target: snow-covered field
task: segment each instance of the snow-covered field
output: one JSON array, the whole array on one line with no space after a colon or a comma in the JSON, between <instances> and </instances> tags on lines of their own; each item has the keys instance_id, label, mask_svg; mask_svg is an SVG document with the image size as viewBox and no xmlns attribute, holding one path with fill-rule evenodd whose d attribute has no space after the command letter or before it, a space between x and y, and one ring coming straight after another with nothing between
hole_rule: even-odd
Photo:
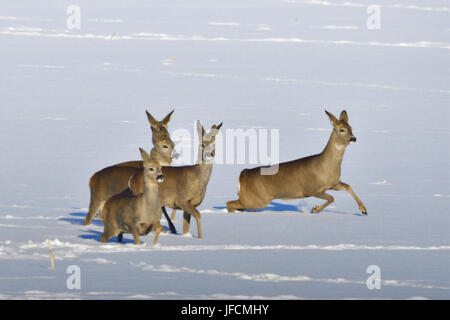
<instances>
[{"instance_id":1,"label":"snow-covered field","mask_svg":"<svg viewBox=\"0 0 450 320\"><path fill-rule=\"evenodd\" d=\"M2 2L0 6L0 154L0 299L31 298L68 298L101 299L117 298L198 299L334 299L357 298L398 299L413 298L450 299L449 173L450 25L448 0L378 0L381 30L368 30L366 23L372 14L365 10L375 2L364 0L158 1L16 1ZM157 247L151 245L154 233L142 238L143 244L135 247L129 234L122 245L114 241L99 243L103 225L97 218L90 226L82 226L89 202L88 179L94 172L110 164L139 158L138 147L151 148L151 135L144 111L149 110L158 120L175 108L169 130L185 129L193 134L197 118L207 127L223 121L223 129L279 129L280 162L321 152L332 130L324 109L337 114L346 108L357 142L347 148L342 168L342 180L350 184L368 209L368 216L361 215L353 199L347 193L330 191L336 201L318 215L308 213L321 199L276 200L264 210L231 214L224 209L226 201L236 199L238 173L250 164L215 164L204 202L200 206L204 239L197 239L195 219L191 224L191 235L161 234ZM80 266L81 289L69 290L66 283L69 265ZM67 29L68 6L79 5L81 29ZM379 266L381 289L368 290L368 266ZM48 239L55 257L55 270L50 269ZM182 231L182 213L178 213L175 224ZM176 141L178 147L191 141Z\"/></svg>"}]
</instances>

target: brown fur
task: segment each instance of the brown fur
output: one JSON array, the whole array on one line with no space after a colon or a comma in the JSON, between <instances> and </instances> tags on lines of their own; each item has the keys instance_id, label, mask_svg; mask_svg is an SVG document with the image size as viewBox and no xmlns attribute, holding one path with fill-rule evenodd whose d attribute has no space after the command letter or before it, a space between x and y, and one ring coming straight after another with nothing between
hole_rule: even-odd
<instances>
[{"instance_id":1,"label":"brown fur","mask_svg":"<svg viewBox=\"0 0 450 320\"><path fill-rule=\"evenodd\" d=\"M197 123L199 135L202 139L199 151L199 159L196 165L172 167L162 167L162 171L165 177L164 182L160 184L159 188L160 200L162 205L174 209L173 218L176 209L180 209L184 211L183 218L183 234L189 231L191 215L196 219L198 231L198 237L202 239L201 218L200 213L196 208L204 199L208 183L211 175L213 163L213 158L215 154L215 137L218 133L222 124L212 126L211 131L207 134L199 122ZM142 170L131 179L130 184L131 188L136 195L143 191L143 177Z\"/></svg>"},{"instance_id":2,"label":"brown fur","mask_svg":"<svg viewBox=\"0 0 450 320\"><path fill-rule=\"evenodd\" d=\"M348 144L356 140L348 123L348 117L346 112L342 111L339 121L330 113L326 111L333 126L333 129L326 147L322 153L279 164L278 172L273 175L261 175L261 167L242 170L239 179L239 199L234 201L228 201L227 206L229 213L236 210L257 209L264 208L274 199L282 199L287 200L308 197L315 197L326 200L324 204L313 208L311 212L318 212L334 201L333 197L324 192L328 190L345 190L349 192L357 203L362 213L367 214L366 208L349 185L340 181L341 167L345 149Z\"/></svg>"},{"instance_id":3,"label":"brown fur","mask_svg":"<svg viewBox=\"0 0 450 320\"><path fill-rule=\"evenodd\" d=\"M141 170L143 166L142 161L129 161L107 167L97 172L91 177L89 182L90 192L90 200L89 211L84 221L84 225L89 225L99 210L101 210L106 201L111 197L127 189L130 178L135 174ZM168 130L168 125L173 111L168 114L162 121L156 121L150 113L146 110L147 118L150 123L152 132L152 140L154 146L150 154L154 159L159 161L161 165L170 165L172 158L176 153L174 149L175 145L171 139Z\"/></svg>"},{"instance_id":4,"label":"brown fur","mask_svg":"<svg viewBox=\"0 0 450 320\"><path fill-rule=\"evenodd\" d=\"M140 235L146 235L154 229L156 233L153 244L157 243L158 237L163 228L160 224L161 215L162 215L161 205L159 201L158 186L160 179L164 179L159 162L152 159L144 150L140 149L143 160L144 180L144 192L136 196L130 193L124 193L111 197L105 204L102 210L102 217L104 225L104 231L101 237L101 241L105 242L116 235L121 242L123 233L129 233L133 234L135 244L140 244Z\"/></svg>"}]
</instances>

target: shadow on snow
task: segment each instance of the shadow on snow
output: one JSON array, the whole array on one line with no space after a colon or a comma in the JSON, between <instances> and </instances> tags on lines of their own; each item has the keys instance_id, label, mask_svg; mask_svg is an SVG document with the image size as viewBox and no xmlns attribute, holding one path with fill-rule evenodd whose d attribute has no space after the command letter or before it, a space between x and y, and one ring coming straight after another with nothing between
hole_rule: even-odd
<instances>
[{"instance_id":1,"label":"shadow on snow","mask_svg":"<svg viewBox=\"0 0 450 320\"><path fill-rule=\"evenodd\" d=\"M262 212L266 211L279 212L302 212L301 208L306 207L306 203L301 203L298 205L288 204L271 201L269 205L261 209L247 209L240 212ZM310 213L313 214L325 214L323 213L332 214L341 214L345 215L352 214L351 212L347 212L330 209L325 209L318 213ZM220 210L226 209L226 206L215 206L212 208ZM365 216L360 213L355 213L352 215L361 216Z\"/></svg>"}]
</instances>

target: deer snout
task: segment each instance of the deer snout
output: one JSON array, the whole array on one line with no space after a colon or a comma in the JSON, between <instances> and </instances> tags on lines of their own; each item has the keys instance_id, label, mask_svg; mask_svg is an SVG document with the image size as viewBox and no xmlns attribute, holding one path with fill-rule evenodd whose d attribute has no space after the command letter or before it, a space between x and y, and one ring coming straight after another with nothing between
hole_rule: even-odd
<instances>
[{"instance_id":1,"label":"deer snout","mask_svg":"<svg viewBox=\"0 0 450 320\"><path fill-rule=\"evenodd\" d=\"M350 139L350 143L353 143L357 141L355 140L357 140L355 136L352 136Z\"/></svg>"},{"instance_id":2,"label":"deer snout","mask_svg":"<svg viewBox=\"0 0 450 320\"><path fill-rule=\"evenodd\" d=\"M211 161L214 157L212 153L210 152L206 152L204 155L204 161L207 162Z\"/></svg>"},{"instance_id":3,"label":"deer snout","mask_svg":"<svg viewBox=\"0 0 450 320\"><path fill-rule=\"evenodd\" d=\"M176 152L175 149L173 149L171 154L171 158L174 160L178 159L179 155L180 154Z\"/></svg>"},{"instance_id":4,"label":"deer snout","mask_svg":"<svg viewBox=\"0 0 450 320\"><path fill-rule=\"evenodd\" d=\"M160 183L164 181L164 175L160 174L162 175L158 175L157 178L157 182Z\"/></svg>"}]
</instances>

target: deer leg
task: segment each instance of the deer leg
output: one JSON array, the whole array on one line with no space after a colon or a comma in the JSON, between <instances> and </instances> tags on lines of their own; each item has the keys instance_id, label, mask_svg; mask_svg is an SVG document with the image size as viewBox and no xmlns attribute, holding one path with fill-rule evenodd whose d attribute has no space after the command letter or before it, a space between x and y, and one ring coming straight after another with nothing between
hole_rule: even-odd
<instances>
[{"instance_id":1,"label":"deer leg","mask_svg":"<svg viewBox=\"0 0 450 320\"><path fill-rule=\"evenodd\" d=\"M122 232L118 234L117 238L118 242L122 243L123 237L123 232Z\"/></svg>"},{"instance_id":2,"label":"deer leg","mask_svg":"<svg viewBox=\"0 0 450 320\"><path fill-rule=\"evenodd\" d=\"M228 212L230 212L231 213L237 211L235 210L242 211L250 209L260 209L265 207L271 202L264 199L257 199L257 201L253 200L254 201L250 201L247 199L239 199L234 201L229 201L226 203Z\"/></svg>"},{"instance_id":3,"label":"deer leg","mask_svg":"<svg viewBox=\"0 0 450 320\"><path fill-rule=\"evenodd\" d=\"M183 233L185 234L189 231L191 214L196 219L198 232L198 238L202 238L201 220L201 216L199 211L189 202L184 205L183 207L183 212L184 210L183 217Z\"/></svg>"},{"instance_id":4,"label":"deer leg","mask_svg":"<svg viewBox=\"0 0 450 320\"><path fill-rule=\"evenodd\" d=\"M202 234L201 221L201 216L199 211L195 208L193 208L194 216L195 220L196 219L198 235L198 238L202 238Z\"/></svg>"},{"instance_id":5,"label":"deer leg","mask_svg":"<svg viewBox=\"0 0 450 320\"><path fill-rule=\"evenodd\" d=\"M246 207L242 204L241 199L240 199L233 201L229 201L226 203L227 209L229 213L233 213L237 210L240 211L244 211L251 208Z\"/></svg>"},{"instance_id":6,"label":"deer leg","mask_svg":"<svg viewBox=\"0 0 450 320\"><path fill-rule=\"evenodd\" d=\"M171 216L171 220L174 221L175 221L176 209L173 209Z\"/></svg>"},{"instance_id":7,"label":"deer leg","mask_svg":"<svg viewBox=\"0 0 450 320\"><path fill-rule=\"evenodd\" d=\"M322 199L326 200L327 201L323 204L322 205L313 207L312 211L310 212L313 213L319 212L322 210L331 203L334 202L334 198L331 196L323 192L319 192L317 193L311 195L311 196Z\"/></svg>"},{"instance_id":8,"label":"deer leg","mask_svg":"<svg viewBox=\"0 0 450 320\"><path fill-rule=\"evenodd\" d=\"M133 236L134 242L137 245L141 244L140 240L139 231L137 227L135 225L133 228L132 226L131 232Z\"/></svg>"},{"instance_id":9,"label":"deer leg","mask_svg":"<svg viewBox=\"0 0 450 320\"><path fill-rule=\"evenodd\" d=\"M101 242L104 243L105 243L110 239L118 234L113 230L111 228L105 227L104 231L101 237Z\"/></svg>"},{"instance_id":10,"label":"deer leg","mask_svg":"<svg viewBox=\"0 0 450 320\"><path fill-rule=\"evenodd\" d=\"M163 229L163 228L158 222L158 226L157 224L155 232L155 237L153 243L153 245L157 244L158 238L160 233Z\"/></svg>"},{"instance_id":11,"label":"deer leg","mask_svg":"<svg viewBox=\"0 0 450 320\"><path fill-rule=\"evenodd\" d=\"M347 184L341 181L338 184L333 187L333 189L338 191L345 190L352 196L357 203L361 212L366 215L367 215L367 210L363 203L362 202L357 196L354 192L350 185Z\"/></svg>"},{"instance_id":12,"label":"deer leg","mask_svg":"<svg viewBox=\"0 0 450 320\"><path fill-rule=\"evenodd\" d=\"M198 238L202 238L204 236L202 236L201 219L200 213L197 210L197 215L194 216L196 220L197 224L198 234Z\"/></svg>"},{"instance_id":13,"label":"deer leg","mask_svg":"<svg viewBox=\"0 0 450 320\"><path fill-rule=\"evenodd\" d=\"M240 201L238 200L234 200L236 201L228 201L226 204L228 212L231 213L235 212L235 210L239 208L241 205L240 206Z\"/></svg>"},{"instance_id":14,"label":"deer leg","mask_svg":"<svg viewBox=\"0 0 450 320\"><path fill-rule=\"evenodd\" d=\"M168 223L169 228L171 232L172 233L176 234L177 232L175 227L173 223L172 224L172 219L170 218L169 217L166 210L164 206L163 205L162 210L164 215Z\"/></svg>"},{"instance_id":15,"label":"deer leg","mask_svg":"<svg viewBox=\"0 0 450 320\"><path fill-rule=\"evenodd\" d=\"M91 196L91 199L89 207L89 211L84 221L84 225L89 225L92 221L97 213L103 206L105 202L105 201L94 200L94 197Z\"/></svg>"},{"instance_id":16,"label":"deer leg","mask_svg":"<svg viewBox=\"0 0 450 320\"><path fill-rule=\"evenodd\" d=\"M102 209L104 206L106 202L107 201L100 201L100 202L95 212L94 218L95 217L102 219Z\"/></svg>"},{"instance_id":17,"label":"deer leg","mask_svg":"<svg viewBox=\"0 0 450 320\"><path fill-rule=\"evenodd\" d=\"M189 230L190 224L191 214L185 211L183 211L183 234L186 234Z\"/></svg>"}]
</instances>

